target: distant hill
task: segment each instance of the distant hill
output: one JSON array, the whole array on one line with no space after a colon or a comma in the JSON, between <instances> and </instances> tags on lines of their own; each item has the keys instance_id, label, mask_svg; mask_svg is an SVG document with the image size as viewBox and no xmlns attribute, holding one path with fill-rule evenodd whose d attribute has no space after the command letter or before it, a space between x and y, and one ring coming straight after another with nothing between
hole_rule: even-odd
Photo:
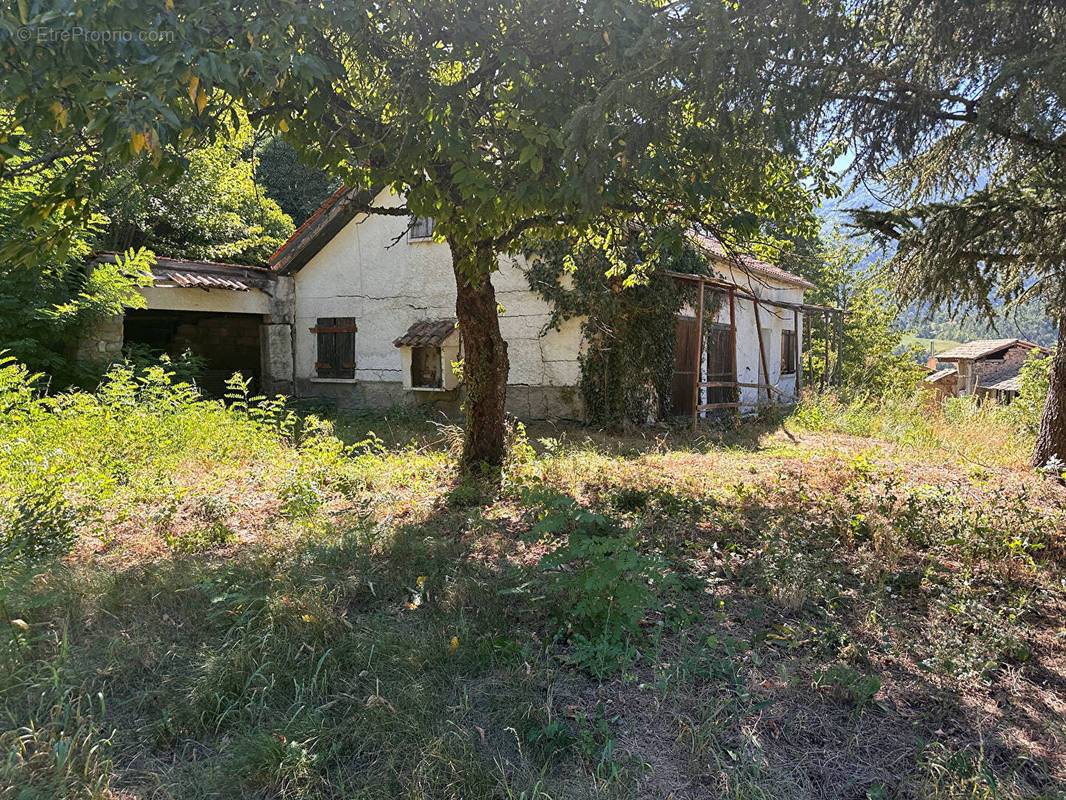
<instances>
[{"instance_id":1,"label":"distant hill","mask_svg":"<svg viewBox=\"0 0 1066 800\"><path fill-rule=\"evenodd\" d=\"M948 340L961 342L987 338L1020 338L1045 346L1054 346L1057 338L1056 323L1048 317L1039 303L1028 303L1006 312L1001 312L994 326L990 325L983 320L972 316L950 319L945 311L939 310L929 316L927 311L919 309L910 309L901 316L901 324L918 338Z\"/></svg>"},{"instance_id":2,"label":"distant hill","mask_svg":"<svg viewBox=\"0 0 1066 800\"><path fill-rule=\"evenodd\" d=\"M908 332L908 334L903 335L900 346L900 350L905 351L915 345L919 346L923 354L921 361L924 363L928 355L943 352L962 343L955 340L920 337Z\"/></svg>"}]
</instances>

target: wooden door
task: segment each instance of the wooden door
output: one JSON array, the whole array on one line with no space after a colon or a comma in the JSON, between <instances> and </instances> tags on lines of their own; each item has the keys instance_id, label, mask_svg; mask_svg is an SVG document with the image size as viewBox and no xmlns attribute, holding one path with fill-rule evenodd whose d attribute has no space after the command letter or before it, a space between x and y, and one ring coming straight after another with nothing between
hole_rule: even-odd
<instances>
[{"instance_id":1,"label":"wooden door","mask_svg":"<svg viewBox=\"0 0 1066 800\"><path fill-rule=\"evenodd\" d=\"M675 348L674 369L671 381L671 412L676 415L692 415L693 387L698 378L694 370L694 364L697 354L697 340L696 319L683 317L678 319Z\"/></svg>"},{"instance_id":2,"label":"wooden door","mask_svg":"<svg viewBox=\"0 0 1066 800\"><path fill-rule=\"evenodd\" d=\"M726 325L714 324L708 334L706 358L707 362L707 382L733 381L733 361L734 357L730 327ZM707 391L707 404L736 402L736 389L729 387L709 387Z\"/></svg>"}]
</instances>

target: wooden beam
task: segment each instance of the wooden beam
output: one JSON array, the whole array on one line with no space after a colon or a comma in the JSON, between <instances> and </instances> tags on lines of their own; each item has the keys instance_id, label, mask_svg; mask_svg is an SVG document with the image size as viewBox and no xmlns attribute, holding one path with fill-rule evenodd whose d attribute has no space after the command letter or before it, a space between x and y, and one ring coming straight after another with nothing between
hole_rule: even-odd
<instances>
[{"instance_id":1,"label":"wooden beam","mask_svg":"<svg viewBox=\"0 0 1066 800\"><path fill-rule=\"evenodd\" d=\"M701 370L701 362L703 346L703 326L705 285L701 280L698 284L698 293L696 327L696 342L693 377L692 408L692 427L696 427L698 412Z\"/></svg>"},{"instance_id":2,"label":"wooden beam","mask_svg":"<svg viewBox=\"0 0 1066 800\"><path fill-rule=\"evenodd\" d=\"M763 372L763 376L768 387L770 380L762 332L759 310L759 299L754 299L753 304L760 356ZM772 403L773 399L769 388L767 388L767 398L768 402Z\"/></svg>"},{"instance_id":3,"label":"wooden beam","mask_svg":"<svg viewBox=\"0 0 1066 800\"><path fill-rule=\"evenodd\" d=\"M835 364L835 385L839 388L842 382L843 339L844 337L844 312L842 311L835 314L837 331L837 356Z\"/></svg>"},{"instance_id":4,"label":"wooden beam","mask_svg":"<svg viewBox=\"0 0 1066 800\"><path fill-rule=\"evenodd\" d=\"M693 282L701 282L705 285L715 286L724 289L732 289L745 299L758 298L754 293L737 284L713 278L678 272L670 270L664 270L662 274L675 279ZM841 311L841 309L829 306L789 302L765 299L759 299L765 305L788 309L798 308L819 311L827 310L832 311Z\"/></svg>"},{"instance_id":5,"label":"wooden beam","mask_svg":"<svg viewBox=\"0 0 1066 800\"><path fill-rule=\"evenodd\" d=\"M802 339L801 341L802 330L800 326L800 317L798 308L793 310L795 359L794 363L795 367L795 394L798 402L802 389L803 378L802 359Z\"/></svg>"},{"instance_id":6,"label":"wooden beam","mask_svg":"<svg viewBox=\"0 0 1066 800\"><path fill-rule=\"evenodd\" d=\"M806 345L807 359L807 376L813 385L815 380L812 357L813 351L813 339L812 332L813 328L812 315L808 312L804 312L804 331L807 341Z\"/></svg>"},{"instance_id":7,"label":"wooden beam","mask_svg":"<svg viewBox=\"0 0 1066 800\"><path fill-rule=\"evenodd\" d=\"M824 392L827 385L828 375L830 364L830 335L829 312L823 310L823 328L825 337L824 356L824 362L821 380L821 391Z\"/></svg>"},{"instance_id":8,"label":"wooden beam","mask_svg":"<svg viewBox=\"0 0 1066 800\"><path fill-rule=\"evenodd\" d=\"M732 378L735 385L738 379L737 351L736 342L736 320L735 297L735 287L729 287L729 311L731 364ZM735 410L734 418L738 425L740 421L740 409L738 404ZM738 387L736 401L739 402L739 389Z\"/></svg>"}]
</instances>

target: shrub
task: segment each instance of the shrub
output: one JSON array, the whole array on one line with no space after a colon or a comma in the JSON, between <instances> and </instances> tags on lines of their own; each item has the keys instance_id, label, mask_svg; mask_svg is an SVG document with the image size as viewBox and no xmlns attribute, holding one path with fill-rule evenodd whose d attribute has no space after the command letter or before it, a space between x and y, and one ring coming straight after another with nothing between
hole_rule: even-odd
<instances>
[{"instance_id":1,"label":"shrub","mask_svg":"<svg viewBox=\"0 0 1066 800\"><path fill-rule=\"evenodd\" d=\"M634 642L641 638L640 621L656 597L656 592L668 582L662 561L641 552L633 535L607 516L586 509L569 496L527 490L523 503L541 507L540 519L529 534L544 538L552 549L539 562L554 589L563 599L565 611L559 618L560 627L570 632L574 647L574 660L598 677L609 675L636 657Z\"/></svg>"},{"instance_id":2,"label":"shrub","mask_svg":"<svg viewBox=\"0 0 1066 800\"><path fill-rule=\"evenodd\" d=\"M70 550L76 537L76 525L80 517L63 496L61 485L38 483L9 498L0 498L0 565L17 561L30 561L66 553Z\"/></svg>"},{"instance_id":3,"label":"shrub","mask_svg":"<svg viewBox=\"0 0 1066 800\"><path fill-rule=\"evenodd\" d=\"M1054 355L1040 357L1040 351L1033 349L1022 364L1020 375L1020 389L1017 397L1003 409L1003 417L1025 434L1036 435L1048 392L1050 380L1050 370Z\"/></svg>"}]
</instances>

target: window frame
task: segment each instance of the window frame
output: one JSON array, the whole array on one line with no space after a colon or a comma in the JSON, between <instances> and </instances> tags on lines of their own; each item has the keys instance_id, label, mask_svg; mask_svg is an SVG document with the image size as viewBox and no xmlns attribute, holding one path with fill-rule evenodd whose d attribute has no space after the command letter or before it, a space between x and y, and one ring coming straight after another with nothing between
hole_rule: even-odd
<instances>
[{"instance_id":1,"label":"window frame","mask_svg":"<svg viewBox=\"0 0 1066 800\"><path fill-rule=\"evenodd\" d=\"M411 216L407 233L409 243L414 243L430 241L433 239L433 235L435 228L435 220L431 217L427 217ZM416 233L420 224L428 227L428 231L425 235Z\"/></svg>"},{"instance_id":2,"label":"window frame","mask_svg":"<svg viewBox=\"0 0 1066 800\"><path fill-rule=\"evenodd\" d=\"M443 350L440 345L411 345L409 376L411 390L441 390L445 389L443 358ZM426 384L415 382L416 356L417 351L435 351L437 366L437 379L435 384ZM432 359L432 355L423 356L423 364L426 358Z\"/></svg>"},{"instance_id":3,"label":"window frame","mask_svg":"<svg viewBox=\"0 0 1066 800\"><path fill-rule=\"evenodd\" d=\"M792 329L783 329L781 332L781 360L780 375L796 375L798 366L797 362L798 360L796 349L797 344L796 331Z\"/></svg>"},{"instance_id":4,"label":"window frame","mask_svg":"<svg viewBox=\"0 0 1066 800\"><path fill-rule=\"evenodd\" d=\"M314 367L316 380L329 380L354 381L357 364L355 356L355 340L358 329L355 317L317 317L315 326L309 329L316 337L316 346Z\"/></svg>"}]
</instances>

